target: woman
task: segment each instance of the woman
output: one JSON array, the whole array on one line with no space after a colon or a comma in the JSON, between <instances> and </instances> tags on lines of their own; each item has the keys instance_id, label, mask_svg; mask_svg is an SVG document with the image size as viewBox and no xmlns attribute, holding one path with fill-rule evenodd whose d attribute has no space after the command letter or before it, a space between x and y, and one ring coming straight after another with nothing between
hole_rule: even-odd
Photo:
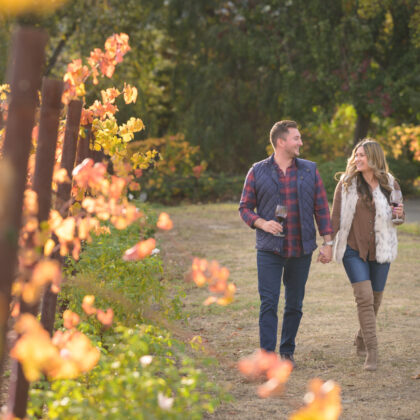
<instances>
[{"instance_id":1,"label":"woman","mask_svg":"<svg viewBox=\"0 0 420 420\"><path fill-rule=\"evenodd\" d=\"M348 277L352 285L357 307L360 329L355 338L358 355L366 355L364 370L377 370L377 360L376 316L380 305L390 265L397 255L397 237L395 223L391 220L397 217L401 219L404 215L402 202L397 206L391 207L390 201L391 191L401 189L390 172L382 149L378 142L371 139L364 139L356 145L336 188L333 202L332 219L334 243L333 258L343 264Z\"/></svg>"}]
</instances>

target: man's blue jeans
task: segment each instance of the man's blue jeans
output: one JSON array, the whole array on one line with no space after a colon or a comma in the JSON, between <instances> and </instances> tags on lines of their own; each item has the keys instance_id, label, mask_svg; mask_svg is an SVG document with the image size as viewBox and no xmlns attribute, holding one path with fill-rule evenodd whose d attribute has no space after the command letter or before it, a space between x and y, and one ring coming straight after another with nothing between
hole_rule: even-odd
<instances>
[{"instance_id":1,"label":"man's blue jeans","mask_svg":"<svg viewBox=\"0 0 420 420\"><path fill-rule=\"evenodd\" d=\"M277 316L281 280L283 275L283 283L285 287L285 302L280 347L280 354L293 354L295 349L295 340L302 315L302 307L305 291L305 287L309 272L312 257L312 253L301 257L293 258L285 258L272 252L257 250L257 257L258 279L258 288L261 303L259 319L260 339L260 347L267 351L275 351L277 341L278 315Z\"/></svg>"}]
</instances>

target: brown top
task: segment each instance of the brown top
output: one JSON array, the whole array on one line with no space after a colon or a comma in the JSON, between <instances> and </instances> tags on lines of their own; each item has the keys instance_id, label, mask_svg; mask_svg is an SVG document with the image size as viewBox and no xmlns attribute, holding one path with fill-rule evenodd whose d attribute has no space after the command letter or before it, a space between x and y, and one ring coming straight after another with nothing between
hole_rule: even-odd
<instances>
[{"instance_id":1,"label":"brown top","mask_svg":"<svg viewBox=\"0 0 420 420\"><path fill-rule=\"evenodd\" d=\"M364 261L369 260L371 261L376 260L376 245L374 228L374 224L376 212L374 202L369 203L359 198L356 205L354 217L348 237L347 244L353 249L359 251L359 255ZM335 191L331 219L332 219L333 237L334 238L340 227L342 181L340 180ZM400 185L394 180L394 188L400 190Z\"/></svg>"}]
</instances>

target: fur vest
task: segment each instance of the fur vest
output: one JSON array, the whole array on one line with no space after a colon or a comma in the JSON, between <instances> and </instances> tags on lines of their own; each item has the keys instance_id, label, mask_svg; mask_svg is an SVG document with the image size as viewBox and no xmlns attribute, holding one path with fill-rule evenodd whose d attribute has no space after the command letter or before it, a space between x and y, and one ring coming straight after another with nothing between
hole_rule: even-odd
<instances>
[{"instance_id":1,"label":"fur vest","mask_svg":"<svg viewBox=\"0 0 420 420\"><path fill-rule=\"evenodd\" d=\"M398 243L397 238L396 228L392 221L392 210L386 198L378 186L372 192L376 212L375 217L374 225L376 249L376 261L380 263L391 262L397 257L397 247ZM354 177L352 182L347 191L342 187L342 195L340 219L340 228L335 237L333 249L333 257L336 261L341 262L345 252L347 244L347 240L352 224L358 199L359 199L356 187L356 180ZM393 190L394 186L394 179L392 175L388 174L389 185Z\"/></svg>"}]
</instances>

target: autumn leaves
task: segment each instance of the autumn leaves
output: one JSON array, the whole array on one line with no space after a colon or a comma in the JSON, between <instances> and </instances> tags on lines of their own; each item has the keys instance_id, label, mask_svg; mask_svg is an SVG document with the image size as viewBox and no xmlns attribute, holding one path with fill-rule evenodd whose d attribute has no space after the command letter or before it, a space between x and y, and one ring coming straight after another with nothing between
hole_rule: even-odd
<instances>
[{"instance_id":1,"label":"autumn leaves","mask_svg":"<svg viewBox=\"0 0 420 420\"><path fill-rule=\"evenodd\" d=\"M238 366L239 371L250 381L263 382L258 386L257 393L262 398L266 398L281 395L293 369L292 363L288 360L282 360L276 353L263 350L257 350L254 354L239 361ZM316 377L309 382L309 390L304 399L305 405L289 417L289 420L309 420L313 419L326 420L334 420L338 419L342 411L340 394L341 390L339 386L332 381L324 382Z\"/></svg>"}]
</instances>

